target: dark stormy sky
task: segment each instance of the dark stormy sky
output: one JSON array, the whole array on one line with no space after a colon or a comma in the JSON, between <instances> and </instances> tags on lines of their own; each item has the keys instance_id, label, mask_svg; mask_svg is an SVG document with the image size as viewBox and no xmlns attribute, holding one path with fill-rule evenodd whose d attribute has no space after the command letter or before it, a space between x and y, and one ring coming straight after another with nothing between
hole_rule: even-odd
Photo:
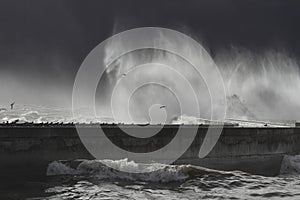
<instances>
[{"instance_id":1,"label":"dark stormy sky","mask_svg":"<svg viewBox=\"0 0 300 200\"><path fill-rule=\"evenodd\" d=\"M73 82L78 68L87 54L98 44L114 33L131 28L149 26L156 26L170 28L189 33L193 37L201 41L213 57L219 50L237 46L257 52L273 49L282 48L296 56L300 56L300 1L282 0L209 0L205 1L199 0L109 0L63 0L0 0L0 9L0 104L6 104L11 101L16 101L21 103L60 104L64 106L69 106Z\"/></svg>"}]
</instances>

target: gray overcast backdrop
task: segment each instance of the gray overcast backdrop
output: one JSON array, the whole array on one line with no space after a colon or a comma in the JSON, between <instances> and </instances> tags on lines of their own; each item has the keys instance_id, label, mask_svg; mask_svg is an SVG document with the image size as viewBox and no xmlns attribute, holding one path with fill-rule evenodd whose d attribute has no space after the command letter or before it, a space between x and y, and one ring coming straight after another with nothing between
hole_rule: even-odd
<instances>
[{"instance_id":1,"label":"gray overcast backdrop","mask_svg":"<svg viewBox=\"0 0 300 200\"><path fill-rule=\"evenodd\" d=\"M246 48L258 53L270 49L282 49L299 58L300 52L300 42L299 38L300 32L300 1L282 0L209 0L205 1L199 0L112 0L97 0L93 1L81 0L0 0L0 105L6 105L11 101L33 104L48 104L70 106L70 102L73 83L77 70L85 57L95 46L114 33L131 28L147 26L154 26L165 27L187 32L196 39L201 40L213 57L220 50L236 46Z\"/></svg>"}]
</instances>

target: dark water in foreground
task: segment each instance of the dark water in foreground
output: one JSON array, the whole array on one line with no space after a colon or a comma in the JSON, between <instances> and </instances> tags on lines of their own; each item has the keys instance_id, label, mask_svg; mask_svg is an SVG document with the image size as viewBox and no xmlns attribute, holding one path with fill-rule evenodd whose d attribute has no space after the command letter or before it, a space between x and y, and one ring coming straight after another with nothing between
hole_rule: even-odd
<instances>
[{"instance_id":1,"label":"dark water in foreground","mask_svg":"<svg viewBox=\"0 0 300 200\"><path fill-rule=\"evenodd\" d=\"M71 161L61 162L59 161L49 164L46 176L34 179L28 175L24 174L23 178L18 177L10 178L1 177L0 199L165 199L264 199L268 198L277 199L300 199L300 156L286 156L282 164L281 173L278 177L267 177L249 174L237 171L228 172L211 170L199 167L187 165L174 166L157 164L145 165L137 164L126 160L112 161ZM102 162L111 162L121 169L131 170L134 171L137 167L156 172L146 172L142 174L126 173L106 167Z\"/></svg>"},{"instance_id":2,"label":"dark water in foreground","mask_svg":"<svg viewBox=\"0 0 300 200\"><path fill-rule=\"evenodd\" d=\"M282 164L281 173L278 177L269 177L259 176L237 171L231 172L216 171L188 165L174 166L155 164L145 166L124 160L116 161L107 161L114 163L118 169L125 169L133 172L138 168L144 168L154 172L141 174L129 173L124 173L114 170L108 168L99 161L67 162L53 162L44 168L45 174L41 177L35 177L30 174L22 173L23 168L31 168L31 166L22 165L19 169L10 170L15 173L7 173L0 169L0 200L13 199L161 199L165 200L170 199L267 199L300 199L300 156L286 156ZM74 119L71 112L66 110L40 107L26 107L17 105L15 109L0 112L0 120L2 122L19 120L21 122L34 121L35 123L46 122L88 122L92 121L85 114L83 118Z\"/></svg>"}]
</instances>

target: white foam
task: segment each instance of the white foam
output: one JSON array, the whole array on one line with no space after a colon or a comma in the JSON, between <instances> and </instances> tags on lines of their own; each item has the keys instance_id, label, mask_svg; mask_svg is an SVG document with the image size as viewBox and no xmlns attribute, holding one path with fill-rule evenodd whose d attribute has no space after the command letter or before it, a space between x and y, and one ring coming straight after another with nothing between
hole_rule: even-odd
<instances>
[{"instance_id":1,"label":"white foam","mask_svg":"<svg viewBox=\"0 0 300 200\"><path fill-rule=\"evenodd\" d=\"M21 114L21 116L26 116L31 115L38 116L39 114L39 112L37 111L31 111Z\"/></svg>"},{"instance_id":2,"label":"white foam","mask_svg":"<svg viewBox=\"0 0 300 200\"><path fill-rule=\"evenodd\" d=\"M48 166L46 174L49 176L53 175L57 175L72 174L76 174L76 170L75 170L68 166L58 161L53 161L55 162L50 163Z\"/></svg>"},{"instance_id":3,"label":"white foam","mask_svg":"<svg viewBox=\"0 0 300 200\"><path fill-rule=\"evenodd\" d=\"M75 174L88 175L95 177L99 179L122 179L136 181L136 180L154 182L161 182L182 181L192 177L190 176L195 176L203 174L220 174L235 173L233 172L226 172L215 170L208 169L196 166L188 165L168 165L156 163L148 164L135 163L126 159L120 160L87 160L65 161L55 161L49 164L47 171L47 175L71 175ZM289 175L293 176L296 175L300 176L300 155L285 155L282 162L280 171L280 175ZM122 170L132 172L128 173L122 172ZM135 173L138 171L143 171L143 173ZM107 167L107 165L113 166L113 168ZM72 168L71 166L77 166Z\"/></svg>"},{"instance_id":4,"label":"white foam","mask_svg":"<svg viewBox=\"0 0 300 200\"><path fill-rule=\"evenodd\" d=\"M66 175L75 174L90 175L99 179L121 179L134 181L139 180L139 181L160 182L164 182L181 181L185 180L189 177L187 167L188 169L189 165L165 165L156 163L152 164L139 164L132 161L128 161L126 158L121 160L92 160L74 161L80 163L77 167L73 168L70 167L72 162L63 163L59 161L55 161L49 164L47 171L47 175ZM105 163L109 163L113 165L117 170L111 168L106 166ZM138 168L146 173L136 173ZM122 169L126 169L126 171L130 171L133 173L128 173L122 172Z\"/></svg>"}]
</instances>

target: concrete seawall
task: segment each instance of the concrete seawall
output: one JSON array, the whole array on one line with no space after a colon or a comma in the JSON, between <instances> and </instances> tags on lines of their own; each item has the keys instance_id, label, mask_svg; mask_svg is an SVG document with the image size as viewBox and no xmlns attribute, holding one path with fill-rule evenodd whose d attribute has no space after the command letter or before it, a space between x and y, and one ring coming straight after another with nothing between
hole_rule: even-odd
<instances>
[{"instance_id":1,"label":"concrete seawall","mask_svg":"<svg viewBox=\"0 0 300 200\"><path fill-rule=\"evenodd\" d=\"M273 176L279 173L282 159L285 154L300 154L300 127L272 128L246 128L229 126L225 126L218 142L208 156L203 159L198 158L199 150L207 130L207 126L199 126L196 138L189 148L175 163L178 164L192 164L220 170L240 170L256 174L268 175ZM26 169L31 172L45 174L47 164L55 160L93 159L93 156L86 150L79 137L74 125L5 125L0 125L0 169L2 173L19 171L21 173L27 173ZM153 151L162 147L170 142L175 135L179 125L167 125L156 135L150 138L142 139L138 139L124 134L117 125L102 125L103 130L113 143L124 149L134 152L148 152ZM136 129L135 125L120 125L125 129ZM94 129L96 125L82 125L81 128ZM185 129L187 136L192 125L186 125ZM149 129L154 128L154 124L143 128Z\"/></svg>"}]
</instances>

